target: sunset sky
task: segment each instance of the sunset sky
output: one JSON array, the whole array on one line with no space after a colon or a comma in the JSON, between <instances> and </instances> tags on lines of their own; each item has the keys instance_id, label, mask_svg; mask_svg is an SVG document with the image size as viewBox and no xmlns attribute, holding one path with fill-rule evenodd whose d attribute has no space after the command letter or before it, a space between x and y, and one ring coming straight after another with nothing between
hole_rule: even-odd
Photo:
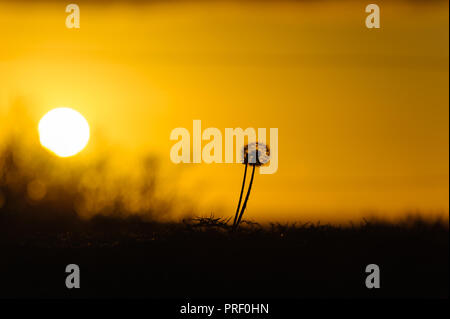
<instances>
[{"instance_id":1,"label":"sunset sky","mask_svg":"<svg viewBox=\"0 0 450 319\"><path fill-rule=\"evenodd\" d=\"M273 175L256 175L246 217L256 220L306 220L341 221L356 220L370 212L386 217L396 217L412 211L449 216L449 24L448 1L381 1L381 30L365 28L365 2L355 1L281 2L272 1L240 3L234 2L154 2L150 4L119 2L107 6L101 2L78 1L81 12L81 29L65 28L65 2L40 3L0 1L0 116L7 116L9 107L18 99L25 102L33 123L28 130L36 130L40 118L51 109L63 106L75 109L85 116L91 128L91 139L83 156L92 156L107 149L123 158L123 170L133 170L131 158L153 153L160 159L161 173L167 187L195 205L200 213L232 216L237 203L243 171L242 164L173 164L169 157L171 147L170 132L176 127L186 127L191 133L193 120L201 120L203 128L274 128L279 128L279 170ZM5 125L0 131L0 139L8 133Z\"/></svg>"}]
</instances>

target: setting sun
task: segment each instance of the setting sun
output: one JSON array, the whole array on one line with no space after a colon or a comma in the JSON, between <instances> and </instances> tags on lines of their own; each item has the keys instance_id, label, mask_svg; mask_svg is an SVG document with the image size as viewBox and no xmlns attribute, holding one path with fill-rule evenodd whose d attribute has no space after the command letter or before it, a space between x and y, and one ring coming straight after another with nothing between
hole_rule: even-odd
<instances>
[{"instance_id":1,"label":"setting sun","mask_svg":"<svg viewBox=\"0 0 450 319\"><path fill-rule=\"evenodd\" d=\"M89 126L85 118L78 112L69 108L57 108L50 111L42 117L38 126L40 141L43 147L44 147L61 157L70 157L80 152L87 144L89 140L90 134Z\"/></svg>"}]
</instances>

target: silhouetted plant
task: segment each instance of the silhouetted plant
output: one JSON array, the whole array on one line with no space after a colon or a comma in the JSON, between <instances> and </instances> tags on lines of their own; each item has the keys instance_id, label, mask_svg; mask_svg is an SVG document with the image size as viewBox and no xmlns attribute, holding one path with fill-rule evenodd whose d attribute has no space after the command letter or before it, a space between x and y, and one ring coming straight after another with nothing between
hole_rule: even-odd
<instances>
[{"instance_id":1,"label":"silhouetted plant","mask_svg":"<svg viewBox=\"0 0 450 319\"><path fill-rule=\"evenodd\" d=\"M249 198L254 178L255 170L257 166L261 166L269 162L270 156L270 150L268 146L262 143L255 142L245 145L242 152L242 162L245 166L243 180L240 195L232 229L235 230L238 226L241 221L244 212ZM241 211L239 212L243 194L244 191L248 165L252 166L252 173L249 186Z\"/></svg>"}]
</instances>

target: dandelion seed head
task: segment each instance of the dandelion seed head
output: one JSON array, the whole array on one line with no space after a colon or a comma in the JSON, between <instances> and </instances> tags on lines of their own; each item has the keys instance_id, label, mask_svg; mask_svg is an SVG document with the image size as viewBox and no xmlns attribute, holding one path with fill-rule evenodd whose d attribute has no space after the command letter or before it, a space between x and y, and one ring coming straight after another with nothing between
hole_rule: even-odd
<instances>
[{"instance_id":1,"label":"dandelion seed head","mask_svg":"<svg viewBox=\"0 0 450 319\"><path fill-rule=\"evenodd\" d=\"M257 166L261 166L268 163L270 159L270 149L266 144L258 142L253 142L255 143L250 143L244 146L243 151L242 149L241 163L246 164Z\"/></svg>"}]
</instances>

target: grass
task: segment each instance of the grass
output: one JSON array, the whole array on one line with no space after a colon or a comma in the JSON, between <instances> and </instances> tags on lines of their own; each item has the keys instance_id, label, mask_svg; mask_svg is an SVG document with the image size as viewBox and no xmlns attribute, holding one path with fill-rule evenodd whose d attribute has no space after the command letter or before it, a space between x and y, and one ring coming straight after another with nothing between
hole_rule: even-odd
<instances>
[{"instance_id":1,"label":"grass","mask_svg":"<svg viewBox=\"0 0 450 319\"><path fill-rule=\"evenodd\" d=\"M2 221L0 240L2 259L0 263L1 282L0 297L148 297L152 298L169 297L320 297L448 297L448 223L441 221L425 221L418 218L410 218L394 224L380 221L365 221L358 225L343 227L310 223L261 225L244 220L238 231L233 232L230 220L210 216L186 220L182 223L162 223L145 221L138 217L121 218L117 217L98 216L90 220L81 220L75 217L69 222L52 221L59 227L49 227L49 222L28 224ZM81 267L82 289L69 291L64 287L65 265L75 263ZM368 290L365 286L365 266L372 262L381 267L381 290Z\"/></svg>"}]
</instances>

